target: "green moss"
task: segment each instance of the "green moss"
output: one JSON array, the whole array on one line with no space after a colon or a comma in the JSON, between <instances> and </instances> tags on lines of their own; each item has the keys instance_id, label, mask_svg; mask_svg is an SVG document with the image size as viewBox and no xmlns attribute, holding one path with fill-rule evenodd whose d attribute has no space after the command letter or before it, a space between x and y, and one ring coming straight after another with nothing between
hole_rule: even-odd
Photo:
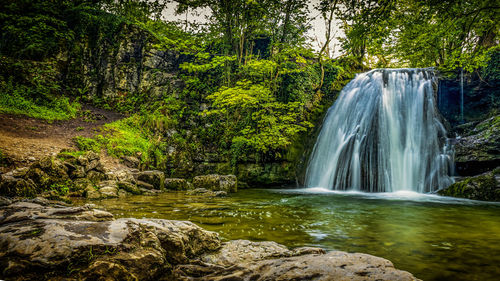
<instances>
[{"instance_id":1,"label":"green moss","mask_svg":"<svg viewBox=\"0 0 500 281\"><path fill-rule=\"evenodd\" d=\"M80 156L85 154L87 152L85 151L61 151L57 156L58 158L62 160L66 160L72 158L76 158Z\"/></svg>"},{"instance_id":2,"label":"green moss","mask_svg":"<svg viewBox=\"0 0 500 281\"><path fill-rule=\"evenodd\" d=\"M494 175L499 174L500 170L498 167L495 171L485 174L473 177L470 177L463 180L455 183L445 189L438 191L438 194L446 196L450 196L454 197L488 201L500 201L500 189L496 187L499 185Z\"/></svg>"},{"instance_id":3,"label":"green moss","mask_svg":"<svg viewBox=\"0 0 500 281\"><path fill-rule=\"evenodd\" d=\"M93 151L97 153L99 153L101 149L101 143L99 142L94 138L88 138L80 136L76 136L78 137L73 138L73 140L77 146L81 151Z\"/></svg>"}]
</instances>

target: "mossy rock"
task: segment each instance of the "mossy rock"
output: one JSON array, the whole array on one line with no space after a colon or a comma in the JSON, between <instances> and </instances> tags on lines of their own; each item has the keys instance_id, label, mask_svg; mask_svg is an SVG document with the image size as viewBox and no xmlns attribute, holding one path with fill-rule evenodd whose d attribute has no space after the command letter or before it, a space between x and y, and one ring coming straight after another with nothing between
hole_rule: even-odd
<instances>
[{"instance_id":1,"label":"mossy rock","mask_svg":"<svg viewBox=\"0 0 500 281\"><path fill-rule=\"evenodd\" d=\"M0 178L0 195L11 197L19 196L26 197L35 197L37 193L37 189L36 186L32 180L28 179L17 178L9 176L2 175Z\"/></svg>"},{"instance_id":2,"label":"mossy rock","mask_svg":"<svg viewBox=\"0 0 500 281\"><path fill-rule=\"evenodd\" d=\"M468 177L460 181L453 184L447 188L446 188L437 192L441 195L477 200L488 201L500 201L500 182L496 179L500 174L500 168L496 168L495 170L478 176L472 177Z\"/></svg>"}]
</instances>

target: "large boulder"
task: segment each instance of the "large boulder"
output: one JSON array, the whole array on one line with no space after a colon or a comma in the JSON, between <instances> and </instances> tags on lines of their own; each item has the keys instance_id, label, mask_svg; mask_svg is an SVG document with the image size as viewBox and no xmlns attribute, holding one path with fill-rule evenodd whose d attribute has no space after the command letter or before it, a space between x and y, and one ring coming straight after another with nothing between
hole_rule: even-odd
<instances>
[{"instance_id":1,"label":"large boulder","mask_svg":"<svg viewBox=\"0 0 500 281\"><path fill-rule=\"evenodd\" d=\"M203 188L208 189L214 191L237 192L237 180L236 176L232 175L222 175L212 174L210 175L197 176L193 178L193 184L194 188Z\"/></svg>"},{"instance_id":2,"label":"large boulder","mask_svg":"<svg viewBox=\"0 0 500 281\"><path fill-rule=\"evenodd\" d=\"M143 171L136 174L136 179L139 181L144 182L152 186L156 189L163 190L164 186L165 176L163 172L155 170L151 170L153 171Z\"/></svg>"},{"instance_id":3,"label":"large boulder","mask_svg":"<svg viewBox=\"0 0 500 281\"><path fill-rule=\"evenodd\" d=\"M55 184L62 184L66 183L71 180L68 175L68 169L64 163L60 160L56 158L52 157L45 157L34 163L30 166L24 177L27 181L29 179L33 181L40 191L49 189Z\"/></svg>"},{"instance_id":4,"label":"large boulder","mask_svg":"<svg viewBox=\"0 0 500 281\"><path fill-rule=\"evenodd\" d=\"M381 280L419 280L410 273L396 269L392 263L385 259L365 254L357 253L349 253L338 251L333 251L326 254L311 254L246 262L229 266L221 266L211 265L207 271L207 266L191 265L182 265L176 266L175 271L176 277L181 280L190 277L189 280L253 280L257 281L272 280L318 280L322 281L333 280L348 280L352 281Z\"/></svg>"},{"instance_id":5,"label":"large boulder","mask_svg":"<svg viewBox=\"0 0 500 281\"><path fill-rule=\"evenodd\" d=\"M500 201L500 166L494 170L490 172L485 173L478 176L471 177L467 177L438 192L441 195L478 200L489 201Z\"/></svg>"},{"instance_id":6,"label":"large boulder","mask_svg":"<svg viewBox=\"0 0 500 281\"><path fill-rule=\"evenodd\" d=\"M191 258L219 248L220 242L217 234L204 230L190 222L162 220L114 219L110 213L93 209L91 205L79 207L47 206L33 202L16 202L0 208L0 239L1 243L0 260L0 279L15 280L41 280L51 278L59 279L96 280L157 280L169 273L174 265L189 262Z\"/></svg>"},{"instance_id":7,"label":"large boulder","mask_svg":"<svg viewBox=\"0 0 500 281\"><path fill-rule=\"evenodd\" d=\"M103 181L99 183L98 189L100 193L102 198L115 198L119 197L118 192L119 188L117 182L112 180L106 180L108 181Z\"/></svg>"},{"instance_id":8,"label":"large boulder","mask_svg":"<svg viewBox=\"0 0 500 281\"><path fill-rule=\"evenodd\" d=\"M320 248L303 247L291 250L286 247L275 242L266 241L262 242L254 242L246 240L235 240L224 243L222 248L218 251L214 253L205 254L201 259L204 262L221 266L228 266L250 262L274 258L287 257L309 254L325 254L324 250Z\"/></svg>"},{"instance_id":9,"label":"large boulder","mask_svg":"<svg viewBox=\"0 0 500 281\"><path fill-rule=\"evenodd\" d=\"M176 178L166 178L164 183L165 189L170 190L188 190L192 188L192 186L186 179Z\"/></svg>"},{"instance_id":10,"label":"large boulder","mask_svg":"<svg viewBox=\"0 0 500 281\"><path fill-rule=\"evenodd\" d=\"M12 197L16 196L33 197L37 194L37 190L36 186L33 181L29 179L17 178L10 174L2 174L0 177L0 195Z\"/></svg>"}]
</instances>

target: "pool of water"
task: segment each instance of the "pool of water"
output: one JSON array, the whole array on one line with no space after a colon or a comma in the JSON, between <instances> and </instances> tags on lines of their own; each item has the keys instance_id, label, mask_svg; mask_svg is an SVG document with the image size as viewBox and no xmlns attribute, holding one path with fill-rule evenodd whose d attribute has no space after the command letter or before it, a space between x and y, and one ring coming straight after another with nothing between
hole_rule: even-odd
<instances>
[{"instance_id":1,"label":"pool of water","mask_svg":"<svg viewBox=\"0 0 500 281\"><path fill-rule=\"evenodd\" d=\"M180 220L189 220L206 229L218 232L225 240L246 239L256 241L272 240L290 247L316 246L331 250L366 253L386 258L392 261L396 267L410 272L424 280L496 280L500 274L500 204L448 198L432 195L424 195L408 192L380 194L348 193L333 192L321 189L298 189L276 190L252 189L240 191L226 198L209 198L202 196L188 196L180 192L167 193L157 196L132 196L125 199L111 199L94 202L97 206L113 213L117 217L158 218Z\"/></svg>"}]
</instances>

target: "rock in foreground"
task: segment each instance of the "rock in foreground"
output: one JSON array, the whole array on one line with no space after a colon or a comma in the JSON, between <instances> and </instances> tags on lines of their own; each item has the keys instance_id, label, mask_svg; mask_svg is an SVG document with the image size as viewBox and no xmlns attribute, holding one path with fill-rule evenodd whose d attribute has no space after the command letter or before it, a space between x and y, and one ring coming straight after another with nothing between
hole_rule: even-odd
<instances>
[{"instance_id":1,"label":"rock in foreground","mask_svg":"<svg viewBox=\"0 0 500 281\"><path fill-rule=\"evenodd\" d=\"M292 250L273 242L254 242L239 240L221 243L217 233L206 231L190 222L155 219L114 219L110 213L95 209L90 205L71 207L41 199L19 201L4 199L0 209L0 279L15 280L160 280L418 280L409 273L395 269L390 261L365 254L353 254L337 251L326 253L320 248L300 248Z\"/></svg>"}]
</instances>

